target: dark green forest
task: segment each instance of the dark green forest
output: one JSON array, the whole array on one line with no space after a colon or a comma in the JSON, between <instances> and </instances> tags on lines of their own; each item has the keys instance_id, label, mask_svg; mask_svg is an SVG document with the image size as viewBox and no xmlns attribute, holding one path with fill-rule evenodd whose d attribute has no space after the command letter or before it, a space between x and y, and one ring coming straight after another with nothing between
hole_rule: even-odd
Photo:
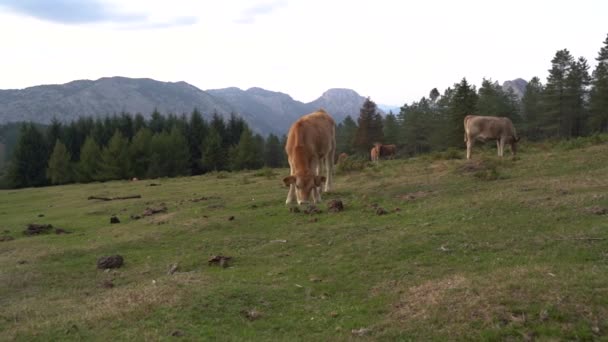
<instances>
[{"instance_id":1,"label":"dark green forest","mask_svg":"<svg viewBox=\"0 0 608 342\"><path fill-rule=\"evenodd\" d=\"M251 131L246 122L235 113L227 120L215 113L207 121L197 109L188 115L164 115L155 110L148 120L143 115L124 113L103 118L82 118L68 124L55 120L48 126L25 123L0 126L0 153L1 187L12 188L121 179L170 177L196 175L212 171L225 171L287 166L283 149L285 137L271 135L264 137ZM343 152L364 157L375 142L396 144L402 158L430 152L463 147L463 118L470 114L510 117L517 128L519 135L530 141L550 139L568 139L608 132L608 35L596 58L598 64L591 73L586 59L582 57L575 58L567 49L559 50L550 62L549 75L544 83L536 76L530 80L521 100L511 91L504 91L497 81L485 78L478 89L464 78L441 93L436 87L419 100L402 106L399 113L390 113L383 117L372 100L368 98L358 113L349 116L336 127L337 154Z\"/></svg>"}]
</instances>

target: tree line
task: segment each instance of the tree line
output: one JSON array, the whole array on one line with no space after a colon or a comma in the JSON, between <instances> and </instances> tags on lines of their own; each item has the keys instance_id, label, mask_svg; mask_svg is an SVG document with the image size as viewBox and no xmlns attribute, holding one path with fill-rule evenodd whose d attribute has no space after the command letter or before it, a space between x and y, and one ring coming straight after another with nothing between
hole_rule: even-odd
<instances>
[{"instance_id":1,"label":"tree line","mask_svg":"<svg viewBox=\"0 0 608 342\"><path fill-rule=\"evenodd\" d=\"M127 113L97 119L81 118L68 124L55 120L44 130L30 122L21 125L18 139L5 175L5 187L24 187L121 179L170 177L196 175L211 171L254 169L264 167L280 167L286 164L281 138L271 134L265 138L258 134L254 134L245 121L233 113L227 121L215 112L208 122L196 108L189 116L163 115L155 110L148 121L140 114L133 116Z\"/></svg>"},{"instance_id":2,"label":"tree line","mask_svg":"<svg viewBox=\"0 0 608 342\"><path fill-rule=\"evenodd\" d=\"M126 113L98 119L82 118L65 125L55 119L46 129L32 123L22 124L18 139L4 139L14 146L8 166L4 168L4 187L24 187L118 179L167 177L196 175L215 170L236 170L286 166L285 139L272 134L265 138L258 134L254 134L243 119L233 113L227 121L215 112L208 121L195 109L190 116L163 115L155 110L147 121L140 113L134 116ZM342 152L367 156L372 145L377 142L398 144L400 156L409 156L463 146L463 118L471 114L509 117L514 123L520 136L532 141L547 139L566 139L598 133L608 132L608 36L599 51L595 70L590 75L587 61L582 57L575 59L567 49L557 51L552 61L546 83L534 76L528 83L523 98L519 99L511 89L505 91L496 81L484 79L479 89L464 79L440 93L436 87L418 101L403 105L398 113L380 114L375 103L369 97L362 105L356 121L349 115L336 127L337 154ZM0 156L8 154L6 143L0 146Z\"/></svg>"},{"instance_id":3,"label":"tree line","mask_svg":"<svg viewBox=\"0 0 608 342\"><path fill-rule=\"evenodd\" d=\"M532 141L547 139L566 139L608 132L608 35L596 58L598 64L590 75L587 60L581 57L575 59L567 49L557 51L551 62L548 77L544 85L538 77L533 77L527 85L523 98L519 99L511 89L505 91L496 81L484 79L479 90L464 78L441 93L435 88L419 100L402 106L399 113L390 113L383 118L377 112L376 105L368 98L362 108L356 122L350 116L337 126L337 151L362 154L368 152L374 142L397 144L401 155L408 156L455 147L463 147L463 121L465 116L470 114L509 117L514 123L520 136Z\"/></svg>"}]
</instances>

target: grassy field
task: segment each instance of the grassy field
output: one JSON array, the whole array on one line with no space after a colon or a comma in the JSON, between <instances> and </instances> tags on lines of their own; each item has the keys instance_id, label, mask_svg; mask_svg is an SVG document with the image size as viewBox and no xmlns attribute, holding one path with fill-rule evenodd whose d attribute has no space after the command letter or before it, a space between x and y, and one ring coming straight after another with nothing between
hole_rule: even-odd
<instances>
[{"instance_id":1,"label":"grassy field","mask_svg":"<svg viewBox=\"0 0 608 342\"><path fill-rule=\"evenodd\" d=\"M0 340L169 340L179 337L185 340L422 340L608 340L608 215L600 215L608 205L608 144L555 147L548 145L524 145L517 159L498 160L493 149L475 150L473 162L438 154L414 159L389 161L335 176L335 193L325 194L320 213L291 212L284 204L287 191L280 182L287 170L209 174L200 177L114 182L5 191L0 191L0 235L15 238L0 244ZM72 234L23 235L28 223L52 224ZM95 268L98 257L121 254L126 262L122 268L106 271ZM110 201L87 200L88 196L123 196L135 194L142 198ZM232 256L228 268L206 263L212 255ZM157 208L165 205L168 211L134 220L130 215L141 215L147 207ZM332 199L342 199L345 211L329 213L325 204ZM112 214L120 218L120 224L109 224ZM178 264L177 273L167 273L172 264Z\"/></svg>"}]
</instances>

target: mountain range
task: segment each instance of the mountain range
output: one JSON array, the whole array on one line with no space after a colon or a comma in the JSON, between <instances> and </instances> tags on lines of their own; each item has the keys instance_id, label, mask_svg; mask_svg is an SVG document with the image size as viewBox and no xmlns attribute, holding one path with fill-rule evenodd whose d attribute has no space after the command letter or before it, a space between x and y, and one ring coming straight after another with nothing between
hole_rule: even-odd
<instances>
[{"instance_id":1,"label":"mountain range","mask_svg":"<svg viewBox=\"0 0 608 342\"><path fill-rule=\"evenodd\" d=\"M164 114L190 114L195 107L208 119L215 112L225 117L233 113L242 116L254 131L264 134L272 133L279 134L286 133L290 125L299 117L320 108L327 110L339 123L348 115L356 118L365 98L353 90L347 89L329 89L317 99L309 103L305 103L295 100L287 94L258 88L243 90L236 88L213 89L205 91L185 82L162 82L146 78L138 79L122 77L108 77L95 80L77 80L65 84L36 86L18 90L0 90L0 124L21 121L48 123L55 117L61 121L66 122L82 117L97 117L125 112L133 114L140 113L148 118L155 109Z\"/></svg>"}]
</instances>

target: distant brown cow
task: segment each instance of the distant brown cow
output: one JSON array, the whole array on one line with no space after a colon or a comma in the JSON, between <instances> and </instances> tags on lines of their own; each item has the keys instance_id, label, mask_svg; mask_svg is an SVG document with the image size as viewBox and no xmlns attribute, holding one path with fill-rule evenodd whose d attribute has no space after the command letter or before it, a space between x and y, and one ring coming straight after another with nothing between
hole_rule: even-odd
<instances>
[{"instance_id":1,"label":"distant brown cow","mask_svg":"<svg viewBox=\"0 0 608 342\"><path fill-rule=\"evenodd\" d=\"M321 200L320 192L323 182L325 182L324 192L330 191L332 180L333 164L336 144L335 139L335 122L328 113L321 109L313 113L303 116L292 125L289 131L285 149L290 167L290 175L283 179L285 185L290 187L285 204L291 204L295 199L300 204L308 203L311 196L314 204ZM325 177L319 174L324 171Z\"/></svg>"},{"instance_id":2,"label":"distant brown cow","mask_svg":"<svg viewBox=\"0 0 608 342\"><path fill-rule=\"evenodd\" d=\"M498 156L502 157L504 153L504 145L509 143L513 155L516 155L516 143L520 140L510 119L505 117L479 116L469 115L464 118L464 125L465 133L464 138L467 148L467 159L471 159L471 150L475 141L480 140L478 141L496 140L498 152Z\"/></svg>"},{"instance_id":3,"label":"distant brown cow","mask_svg":"<svg viewBox=\"0 0 608 342\"><path fill-rule=\"evenodd\" d=\"M377 159L376 161L383 157L390 159L394 158L396 154L396 145L392 144L388 145L386 145L379 143L375 143L373 149L377 149ZM374 161L373 157L371 161ZM371 155L372 151L370 151Z\"/></svg>"},{"instance_id":4,"label":"distant brown cow","mask_svg":"<svg viewBox=\"0 0 608 342\"><path fill-rule=\"evenodd\" d=\"M347 154L343 152L342 154L341 152L337 159L337 163L335 164L339 164L342 163L348 158L348 154Z\"/></svg>"}]
</instances>

